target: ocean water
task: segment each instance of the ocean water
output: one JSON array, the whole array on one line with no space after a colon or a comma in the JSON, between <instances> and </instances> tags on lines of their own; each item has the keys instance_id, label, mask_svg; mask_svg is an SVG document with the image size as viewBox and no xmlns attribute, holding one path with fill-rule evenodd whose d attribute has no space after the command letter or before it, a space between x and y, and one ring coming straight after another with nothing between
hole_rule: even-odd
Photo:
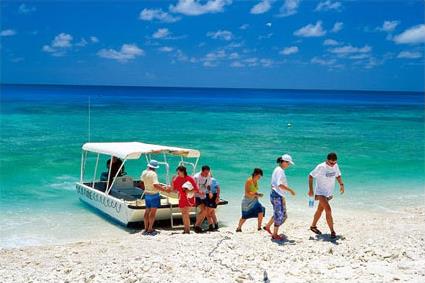
<instances>
[{"instance_id":1,"label":"ocean water","mask_svg":"<svg viewBox=\"0 0 425 283\"><path fill-rule=\"evenodd\" d=\"M100 215L79 201L75 191L75 182L79 180L81 147L84 142L138 141L199 149L201 153L200 165L207 164L212 167L214 176L220 181L224 198L230 202L219 214L225 225L233 225L239 218L244 182L254 167L262 168L265 174L259 186L266 195L263 202L269 210L268 197L270 176L274 168L276 158L283 153L291 153L296 164L287 170L288 181L298 194L287 202L295 213L309 213L306 196L308 173L332 151L336 151L347 192L342 196L336 193L333 205L339 210L368 211L379 213L396 212L404 207L424 205L425 195L424 93L332 91L171 88L54 86L27 86L1 85L0 102L0 210L0 247L7 247L56 243L103 237L116 237L131 232ZM128 174L138 177L145 166L144 160L126 165Z\"/></svg>"}]
</instances>

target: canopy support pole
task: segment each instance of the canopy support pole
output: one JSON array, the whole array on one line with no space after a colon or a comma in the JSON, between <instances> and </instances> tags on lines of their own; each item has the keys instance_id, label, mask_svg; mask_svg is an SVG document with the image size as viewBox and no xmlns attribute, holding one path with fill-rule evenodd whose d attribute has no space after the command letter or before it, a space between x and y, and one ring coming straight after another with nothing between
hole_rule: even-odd
<instances>
[{"instance_id":1,"label":"canopy support pole","mask_svg":"<svg viewBox=\"0 0 425 283\"><path fill-rule=\"evenodd\" d=\"M98 153L96 161L96 165L95 166L93 178L92 187L94 189L96 177L98 165L99 159L100 154Z\"/></svg>"},{"instance_id":2,"label":"canopy support pole","mask_svg":"<svg viewBox=\"0 0 425 283\"><path fill-rule=\"evenodd\" d=\"M106 192L106 194L110 194L109 193L115 182L117 177L118 177L118 175L122 169L127 159L128 158L125 158L122 163L117 172L116 175L115 175L110 187L109 186ZM111 163L112 165L112 162Z\"/></svg>"}]
</instances>

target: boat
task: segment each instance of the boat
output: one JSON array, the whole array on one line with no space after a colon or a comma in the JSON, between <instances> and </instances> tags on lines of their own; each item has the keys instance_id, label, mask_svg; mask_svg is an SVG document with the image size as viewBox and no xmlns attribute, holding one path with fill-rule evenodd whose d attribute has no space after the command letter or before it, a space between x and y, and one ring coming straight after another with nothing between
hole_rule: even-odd
<instances>
[{"instance_id":1,"label":"boat","mask_svg":"<svg viewBox=\"0 0 425 283\"><path fill-rule=\"evenodd\" d=\"M140 226L144 219L145 206L143 182L134 176L144 170L151 159L157 160L161 167L158 171L158 177L166 179L164 185L170 185L170 162L175 162L176 166L183 165L188 168L188 173L195 174L200 155L198 150L136 142L104 142L102 143L85 143L82 148L80 180L76 184L76 191L80 200L85 203L107 215L125 226ZM178 205L178 197L177 192L160 192L161 198L161 204L156 213L156 221L170 221L170 226L174 228L177 220L181 220L181 215ZM99 163L106 159L112 160L112 158L119 158L122 162L115 176L111 176L112 162L108 161L110 165L108 172L100 172ZM136 162L137 166L132 166L134 174L125 173L124 168L128 169L131 164L141 159L147 162ZM219 205L224 205L229 203L220 199ZM192 218L196 213L196 207L190 213ZM90 173L88 167L94 167Z\"/></svg>"}]
</instances>

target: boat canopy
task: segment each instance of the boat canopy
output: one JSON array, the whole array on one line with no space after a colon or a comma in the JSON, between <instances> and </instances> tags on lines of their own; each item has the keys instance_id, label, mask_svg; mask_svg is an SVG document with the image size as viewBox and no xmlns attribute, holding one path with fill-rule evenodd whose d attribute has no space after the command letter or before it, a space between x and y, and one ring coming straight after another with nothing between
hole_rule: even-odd
<instances>
[{"instance_id":1,"label":"boat canopy","mask_svg":"<svg viewBox=\"0 0 425 283\"><path fill-rule=\"evenodd\" d=\"M154 154L163 153L186 157L191 158L197 158L200 156L200 152L198 150L173 147L159 145L149 144L138 142L108 142L104 143L86 143L82 146L82 150L96 153L108 155L115 156L122 159L139 159L142 154Z\"/></svg>"}]
</instances>

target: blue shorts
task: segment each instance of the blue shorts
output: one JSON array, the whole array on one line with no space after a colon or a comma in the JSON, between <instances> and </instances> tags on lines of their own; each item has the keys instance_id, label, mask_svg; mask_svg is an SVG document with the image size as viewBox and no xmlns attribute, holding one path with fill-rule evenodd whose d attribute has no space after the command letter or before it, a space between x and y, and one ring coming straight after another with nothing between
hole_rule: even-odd
<instances>
[{"instance_id":1,"label":"blue shorts","mask_svg":"<svg viewBox=\"0 0 425 283\"><path fill-rule=\"evenodd\" d=\"M160 194L158 193L154 194L146 194L144 195L145 199L146 208L159 208L160 206Z\"/></svg>"},{"instance_id":2,"label":"blue shorts","mask_svg":"<svg viewBox=\"0 0 425 283\"><path fill-rule=\"evenodd\" d=\"M274 219L274 224L275 226L279 226L283 224L286 221L287 217L286 206L283 204L284 198L277 193L273 190L272 191L270 195L270 199L273 206L273 211L274 211L273 215Z\"/></svg>"}]
</instances>

